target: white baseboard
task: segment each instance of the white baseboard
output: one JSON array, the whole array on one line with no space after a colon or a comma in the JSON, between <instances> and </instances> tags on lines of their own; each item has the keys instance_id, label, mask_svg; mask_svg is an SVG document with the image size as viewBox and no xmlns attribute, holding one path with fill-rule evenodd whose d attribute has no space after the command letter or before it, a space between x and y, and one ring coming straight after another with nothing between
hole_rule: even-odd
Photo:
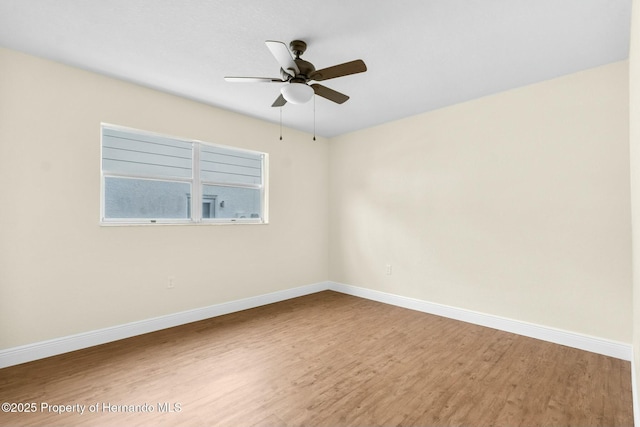
<instances>
[{"instance_id":1,"label":"white baseboard","mask_svg":"<svg viewBox=\"0 0 640 427\"><path fill-rule=\"evenodd\" d=\"M631 361L632 391L634 422L634 426L640 426L640 397L638 387L638 382L640 379L637 374L636 369L635 357L632 357Z\"/></svg>"},{"instance_id":2,"label":"white baseboard","mask_svg":"<svg viewBox=\"0 0 640 427\"><path fill-rule=\"evenodd\" d=\"M205 307L97 330L16 347L0 351L0 368L11 366L64 353L189 323L277 302L326 290L331 290L367 299L496 329L518 334L625 360L632 360L632 345L501 317L397 295L339 283L327 281Z\"/></svg>"},{"instance_id":3,"label":"white baseboard","mask_svg":"<svg viewBox=\"0 0 640 427\"><path fill-rule=\"evenodd\" d=\"M334 282L330 282L330 289L339 292L359 297L423 312L500 330L567 346L628 361L632 360L632 346L628 344L539 325L449 306L364 288Z\"/></svg>"},{"instance_id":4,"label":"white baseboard","mask_svg":"<svg viewBox=\"0 0 640 427\"><path fill-rule=\"evenodd\" d=\"M0 350L0 368L11 366L64 353L168 328L269 304L322 291L329 288L329 282L321 282L314 284L308 285L214 305L153 318L106 328L2 350Z\"/></svg>"}]
</instances>

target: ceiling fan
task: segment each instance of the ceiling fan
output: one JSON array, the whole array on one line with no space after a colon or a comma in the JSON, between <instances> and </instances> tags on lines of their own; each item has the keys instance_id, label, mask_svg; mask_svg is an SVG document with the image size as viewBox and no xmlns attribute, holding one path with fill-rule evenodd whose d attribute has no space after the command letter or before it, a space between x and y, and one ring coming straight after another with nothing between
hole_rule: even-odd
<instances>
[{"instance_id":1,"label":"ceiling fan","mask_svg":"<svg viewBox=\"0 0 640 427\"><path fill-rule=\"evenodd\" d=\"M346 102L350 98L344 94L317 83L308 84L311 82L316 82L363 72L367 70L365 63L360 59L325 68L317 71L313 64L300 58L307 48L307 44L300 40L294 40L287 46L281 41L265 41L266 45L280 66L280 78L252 77L225 77L225 81L234 82L288 83L281 88L281 93L271 107L282 107L288 102L295 104L302 104L310 101L314 94L339 104Z\"/></svg>"}]
</instances>

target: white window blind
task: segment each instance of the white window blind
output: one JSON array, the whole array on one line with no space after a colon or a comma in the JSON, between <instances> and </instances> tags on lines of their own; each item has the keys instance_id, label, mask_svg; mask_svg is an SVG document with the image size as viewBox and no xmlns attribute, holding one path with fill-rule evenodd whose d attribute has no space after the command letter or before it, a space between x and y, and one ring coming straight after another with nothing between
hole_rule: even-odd
<instances>
[{"instance_id":1,"label":"white window blind","mask_svg":"<svg viewBox=\"0 0 640 427\"><path fill-rule=\"evenodd\" d=\"M105 128L103 132L102 153L102 165L103 171L125 174L163 177L168 178L174 177L192 178L193 150L193 144L177 140L155 136L140 134Z\"/></svg>"},{"instance_id":2,"label":"white window blind","mask_svg":"<svg viewBox=\"0 0 640 427\"><path fill-rule=\"evenodd\" d=\"M202 182L219 183L228 183L250 185L260 185L262 180L262 155L257 153L238 153L237 151L210 146L200 146L200 177Z\"/></svg>"}]
</instances>

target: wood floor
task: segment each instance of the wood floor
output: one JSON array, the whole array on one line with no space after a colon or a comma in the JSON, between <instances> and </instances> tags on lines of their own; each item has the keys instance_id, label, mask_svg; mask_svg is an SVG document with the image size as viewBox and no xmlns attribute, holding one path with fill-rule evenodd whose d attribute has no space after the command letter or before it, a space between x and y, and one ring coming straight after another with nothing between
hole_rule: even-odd
<instances>
[{"instance_id":1,"label":"wood floor","mask_svg":"<svg viewBox=\"0 0 640 427\"><path fill-rule=\"evenodd\" d=\"M400 425L529 426L633 426L630 363L616 359L328 291L0 370L0 402L35 403L36 413L0 413L0 425L49 426L57 425L286 426L396 426ZM83 415L77 412L81 406L63 408L73 412L58 414L54 405L86 405Z\"/></svg>"}]
</instances>

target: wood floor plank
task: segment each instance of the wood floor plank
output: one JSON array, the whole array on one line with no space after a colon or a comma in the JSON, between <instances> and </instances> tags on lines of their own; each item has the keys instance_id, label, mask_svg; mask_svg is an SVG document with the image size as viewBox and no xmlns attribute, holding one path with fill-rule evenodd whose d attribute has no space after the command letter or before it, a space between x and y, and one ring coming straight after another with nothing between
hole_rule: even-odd
<instances>
[{"instance_id":1,"label":"wood floor plank","mask_svg":"<svg viewBox=\"0 0 640 427\"><path fill-rule=\"evenodd\" d=\"M499 331L328 291L161 331L0 370L0 402L60 404L98 405L95 412L57 414L43 409L33 413L0 413L0 425L33 426L139 425L216 426L392 426L408 425L471 426L559 425L566 426L633 426L630 362L628 362ZM108 409L147 404L153 412L113 410ZM161 409L176 408L180 411L165 412Z\"/></svg>"}]
</instances>

